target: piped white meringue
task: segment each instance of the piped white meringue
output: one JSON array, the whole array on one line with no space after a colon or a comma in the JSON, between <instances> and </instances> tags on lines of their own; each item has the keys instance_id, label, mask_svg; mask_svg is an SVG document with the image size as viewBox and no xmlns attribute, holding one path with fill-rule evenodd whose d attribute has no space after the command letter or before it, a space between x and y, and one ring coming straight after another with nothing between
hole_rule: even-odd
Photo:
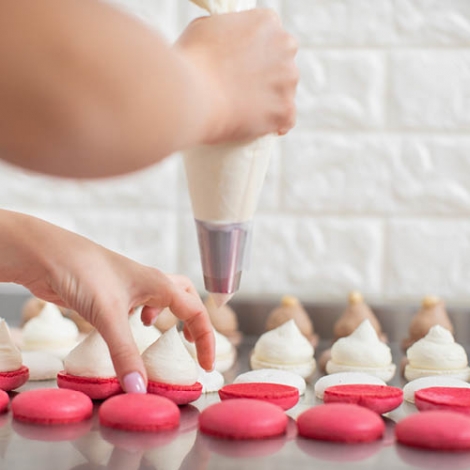
<instances>
[{"instance_id":1,"label":"piped white meringue","mask_svg":"<svg viewBox=\"0 0 470 470\"><path fill-rule=\"evenodd\" d=\"M406 352L408 363L405 368L404 375L407 380L413 380L421 377L441 375L458 378L464 380L470 380L470 370L466 353L463 347L456 342L451 332L445 328L439 325L432 326L427 335L413 344Z\"/></svg>"},{"instance_id":2,"label":"piped white meringue","mask_svg":"<svg viewBox=\"0 0 470 470\"><path fill-rule=\"evenodd\" d=\"M326 365L326 370L328 374L343 372L363 372L378 377L386 382L392 379L395 372L396 367L392 362L392 357L390 348L378 338L377 334L370 321L366 318L354 331L351 335L338 339L333 345L331 349L331 358Z\"/></svg>"},{"instance_id":3,"label":"piped white meringue","mask_svg":"<svg viewBox=\"0 0 470 470\"><path fill-rule=\"evenodd\" d=\"M79 337L79 331L75 323L71 320L64 318L58 307L54 304L47 302L39 314L39 315L29 320L24 326L22 331L23 347L24 350L52 350L69 349L76 345Z\"/></svg>"},{"instance_id":4,"label":"piped white meringue","mask_svg":"<svg viewBox=\"0 0 470 470\"><path fill-rule=\"evenodd\" d=\"M316 367L316 362L314 358L314 349L312 344L302 335L293 318L280 326L261 335L255 345L253 353L250 359L252 369L273 369L286 370L297 374L304 378L306 378L313 374Z\"/></svg>"},{"instance_id":5,"label":"piped white meringue","mask_svg":"<svg viewBox=\"0 0 470 470\"><path fill-rule=\"evenodd\" d=\"M64 359L64 368L67 374L82 377L90 377L109 378L116 377L116 373L112 361L108 346L98 331L94 328Z\"/></svg>"},{"instance_id":6,"label":"piped white meringue","mask_svg":"<svg viewBox=\"0 0 470 470\"><path fill-rule=\"evenodd\" d=\"M197 365L184 345L178 332L176 326L174 326L161 335L158 339L143 352L142 356L147 372L149 380L162 383L184 385L192 385L197 381L199 375Z\"/></svg>"},{"instance_id":7,"label":"piped white meringue","mask_svg":"<svg viewBox=\"0 0 470 470\"><path fill-rule=\"evenodd\" d=\"M22 359L21 352L14 343L12 338L7 324L4 319L0 319L0 372L9 372L17 370L22 367Z\"/></svg>"}]
</instances>

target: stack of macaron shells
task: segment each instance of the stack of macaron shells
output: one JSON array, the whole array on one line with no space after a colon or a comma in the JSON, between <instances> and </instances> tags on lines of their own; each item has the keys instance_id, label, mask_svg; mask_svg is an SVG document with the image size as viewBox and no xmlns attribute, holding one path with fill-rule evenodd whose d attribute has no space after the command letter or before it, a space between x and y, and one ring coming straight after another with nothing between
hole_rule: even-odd
<instances>
[{"instance_id":1,"label":"stack of macaron shells","mask_svg":"<svg viewBox=\"0 0 470 470\"><path fill-rule=\"evenodd\" d=\"M408 397L413 399L415 404L420 413L416 413L406 417L397 424L395 431L397 442L407 446L440 451L455 451L470 450L470 388L464 387L459 383L454 384L449 382L447 387L443 382L442 386L425 386L421 388L417 385L413 396ZM431 378L427 378L426 384L433 381Z\"/></svg>"}]
</instances>

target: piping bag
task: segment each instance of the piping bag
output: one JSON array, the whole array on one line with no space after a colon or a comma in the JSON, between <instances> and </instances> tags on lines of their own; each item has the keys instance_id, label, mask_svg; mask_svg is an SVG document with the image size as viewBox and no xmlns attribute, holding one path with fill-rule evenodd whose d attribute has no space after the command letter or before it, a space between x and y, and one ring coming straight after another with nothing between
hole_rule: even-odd
<instances>
[{"instance_id":1,"label":"piping bag","mask_svg":"<svg viewBox=\"0 0 470 470\"><path fill-rule=\"evenodd\" d=\"M267 135L248 143L236 143L198 146L184 152L184 162L190 197L196 225L205 288L219 307L226 303L239 288L242 271L249 267L252 222L268 166L275 137L274 135ZM256 0L190 0L213 14L236 12L256 7Z\"/></svg>"}]
</instances>

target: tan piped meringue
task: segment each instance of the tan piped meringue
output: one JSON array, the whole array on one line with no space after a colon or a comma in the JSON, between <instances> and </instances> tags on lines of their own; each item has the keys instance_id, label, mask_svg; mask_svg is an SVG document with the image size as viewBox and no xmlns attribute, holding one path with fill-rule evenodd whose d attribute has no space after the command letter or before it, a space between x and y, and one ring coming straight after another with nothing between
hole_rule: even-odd
<instances>
[{"instance_id":1,"label":"tan piped meringue","mask_svg":"<svg viewBox=\"0 0 470 470\"><path fill-rule=\"evenodd\" d=\"M412 319L410 323L408 337L402 342L402 347L405 352L411 345L426 336L432 326L439 325L445 328L453 334L454 331L453 326L449 318L445 307L445 303L438 297L434 296L425 296L422 301L421 308Z\"/></svg>"},{"instance_id":2,"label":"tan piped meringue","mask_svg":"<svg viewBox=\"0 0 470 470\"><path fill-rule=\"evenodd\" d=\"M386 341L386 338L382 331L380 324L377 318L365 301L362 294L356 291L352 291L348 297L348 305L339 319L335 322L334 329L334 336L335 340L348 336L353 333L364 320L369 320L380 339Z\"/></svg>"}]
</instances>

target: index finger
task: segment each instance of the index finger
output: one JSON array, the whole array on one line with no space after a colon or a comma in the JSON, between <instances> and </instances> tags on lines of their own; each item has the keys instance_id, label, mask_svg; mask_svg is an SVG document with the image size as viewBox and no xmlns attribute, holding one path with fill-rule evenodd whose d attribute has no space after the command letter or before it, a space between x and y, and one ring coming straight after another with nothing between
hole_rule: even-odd
<instances>
[{"instance_id":1,"label":"index finger","mask_svg":"<svg viewBox=\"0 0 470 470\"><path fill-rule=\"evenodd\" d=\"M185 322L186 327L195 343L198 361L202 368L208 371L213 370L215 358L215 341L212 324L206 309L198 294L194 294L181 289L175 286L175 292L169 307L172 312L180 319Z\"/></svg>"}]
</instances>

